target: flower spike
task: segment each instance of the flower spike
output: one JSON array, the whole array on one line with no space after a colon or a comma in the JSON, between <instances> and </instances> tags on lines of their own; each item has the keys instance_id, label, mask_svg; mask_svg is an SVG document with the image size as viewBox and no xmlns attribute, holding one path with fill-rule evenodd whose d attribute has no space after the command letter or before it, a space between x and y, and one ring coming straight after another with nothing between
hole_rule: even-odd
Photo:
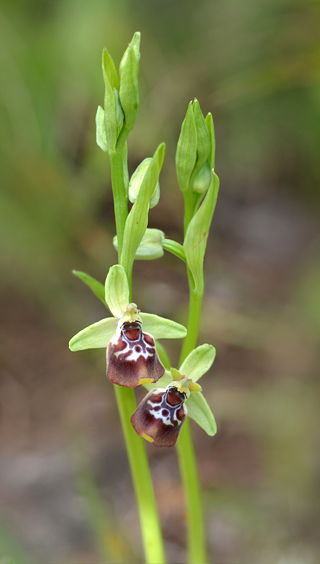
<instances>
[{"instance_id":1,"label":"flower spike","mask_svg":"<svg viewBox=\"0 0 320 564\"><path fill-rule=\"evenodd\" d=\"M141 402L131 417L131 422L137 434L159 447L166 447L174 446L178 438L181 428L181 426L187 415L187 409L184 403L186 399L186 393L182 392L174 384L170 384L165 389L157 388L149 392Z\"/></svg>"}]
</instances>

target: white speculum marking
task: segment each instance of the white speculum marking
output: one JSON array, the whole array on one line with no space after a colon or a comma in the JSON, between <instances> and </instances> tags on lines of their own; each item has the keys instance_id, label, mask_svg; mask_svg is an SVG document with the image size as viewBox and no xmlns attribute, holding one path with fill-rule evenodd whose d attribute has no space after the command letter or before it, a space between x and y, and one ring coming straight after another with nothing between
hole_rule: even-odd
<instances>
[{"instance_id":1,"label":"white speculum marking","mask_svg":"<svg viewBox=\"0 0 320 564\"><path fill-rule=\"evenodd\" d=\"M166 399L166 395L164 395L161 404L152 402L152 399L150 399L146 402L154 409L149 409L149 413L156 419L161 419L164 424L168 426L175 426L176 422L179 426L182 422L178 419L177 414L181 406L181 404L174 406L168 405ZM187 413L187 409L185 405L182 406L186 415ZM155 392L156 394L159 390L164 391L161 389L156 389Z\"/></svg>"},{"instance_id":2,"label":"white speculum marking","mask_svg":"<svg viewBox=\"0 0 320 564\"><path fill-rule=\"evenodd\" d=\"M145 359L155 356L155 348L146 342L144 335L141 331L139 337L139 338L135 340L129 340L126 336L124 331L121 335L120 331L120 336L126 344L126 346L123 350L114 352L114 354L118 360L120 355L120 360L131 361L136 362L141 356ZM116 341L118 340L119 336L116 336Z\"/></svg>"}]
</instances>

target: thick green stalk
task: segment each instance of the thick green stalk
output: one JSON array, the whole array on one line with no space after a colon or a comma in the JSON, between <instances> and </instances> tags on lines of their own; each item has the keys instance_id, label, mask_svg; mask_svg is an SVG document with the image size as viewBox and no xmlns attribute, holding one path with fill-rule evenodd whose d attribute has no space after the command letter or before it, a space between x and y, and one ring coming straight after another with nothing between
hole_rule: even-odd
<instances>
[{"instance_id":1,"label":"thick green stalk","mask_svg":"<svg viewBox=\"0 0 320 564\"><path fill-rule=\"evenodd\" d=\"M160 564L165 563L165 556L159 518L153 488L150 470L144 442L134 431L129 419L136 408L134 390L114 385L115 393L124 437L126 446L139 513L146 564ZM115 216L118 241L118 256L120 261L125 223L128 213L124 179L124 164L125 152L123 150L122 154L116 153L110 157ZM132 272L126 271L130 290L130 301L132 298Z\"/></svg>"}]
</instances>

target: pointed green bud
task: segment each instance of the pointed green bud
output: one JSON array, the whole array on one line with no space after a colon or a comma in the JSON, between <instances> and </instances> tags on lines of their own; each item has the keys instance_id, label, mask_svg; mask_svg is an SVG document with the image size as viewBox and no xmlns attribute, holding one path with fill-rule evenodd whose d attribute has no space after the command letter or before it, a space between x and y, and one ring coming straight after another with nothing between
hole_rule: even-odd
<instances>
[{"instance_id":1,"label":"pointed green bud","mask_svg":"<svg viewBox=\"0 0 320 564\"><path fill-rule=\"evenodd\" d=\"M181 190L184 192L188 189L190 178L196 163L197 155L197 136L196 127L193 110L193 103L190 101L185 118L182 124L181 131L177 145L176 158L176 166L178 182Z\"/></svg>"},{"instance_id":2,"label":"pointed green bud","mask_svg":"<svg viewBox=\"0 0 320 564\"><path fill-rule=\"evenodd\" d=\"M109 270L105 284L105 298L108 306L113 316L119 319L123 316L127 309L129 301L129 288L126 274L124 268L120 265L114 265Z\"/></svg>"},{"instance_id":3,"label":"pointed green bud","mask_svg":"<svg viewBox=\"0 0 320 564\"><path fill-rule=\"evenodd\" d=\"M164 233L160 230L152 228L147 228L145 233L139 246L135 256L135 260L151 260L159 258L164 254L162 243L165 237ZM117 251L118 249L118 245L117 236L114 236L113 243Z\"/></svg>"},{"instance_id":4,"label":"pointed green bud","mask_svg":"<svg viewBox=\"0 0 320 564\"><path fill-rule=\"evenodd\" d=\"M216 432L217 428L215 420L211 410L206 400L200 391L191 393L187 403L188 414L209 436L213 436Z\"/></svg>"},{"instance_id":5,"label":"pointed green bud","mask_svg":"<svg viewBox=\"0 0 320 564\"><path fill-rule=\"evenodd\" d=\"M210 154L210 145L209 134L207 126L198 101L196 98L193 105L193 109L197 138L197 169L201 168Z\"/></svg>"},{"instance_id":6,"label":"pointed green bud","mask_svg":"<svg viewBox=\"0 0 320 564\"><path fill-rule=\"evenodd\" d=\"M116 120L118 128L119 130L122 126L124 121L124 114L120 101L119 91L114 88L114 92L116 103Z\"/></svg>"},{"instance_id":7,"label":"pointed green bud","mask_svg":"<svg viewBox=\"0 0 320 564\"><path fill-rule=\"evenodd\" d=\"M119 90L119 80L113 59L105 47L102 54L102 64L103 76L105 84L110 85L112 89L114 88Z\"/></svg>"},{"instance_id":8,"label":"pointed green bud","mask_svg":"<svg viewBox=\"0 0 320 564\"><path fill-rule=\"evenodd\" d=\"M107 139L106 135L105 122L104 111L102 107L100 106L99 105L97 110L96 117L96 139L97 145L105 152L109 151L108 150Z\"/></svg>"},{"instance_id":9,"label":"pointed green bud","mask_svg":"<svg viewBox=\"0 0 320 564\"><path fill-rule=\"evenodd\" d=\"M210 165L208 160L206 160L204 164L202 166L198 171L195 177L192 187L193 191L202 194L206 192L210 186L212 174Z\"/></svg>"},{"instance_id":10,"label":"pointed green bud","mask_svg":"<svg viewBox=\"0 0 320 564\"><path fill-rule=\"evenodd\" d=\"M178 370L172 367L171 369L170 367L170 369L172 376L173 380L177 381L182 379L183 376L182 375Z\"/></svg>"},{"instance_id":11,"label":"pointed green bud","mask_svg":"<svg viewBox=\"0 0 320 564\"><path fill-rule=\"evenodd\" d=\"M218 194L219 182L217 175L213 171L212 176L212 181L208 190L199 208L193 217L188 226L184 242L184 247L187 264L192 274L194 283L194 292L198 295L202 295L204 288L203 264L207 240Z\"/></svg>"},{"instance_id":12,"label":"pointed green bud","mask_svg":"<svg viewBox=\"0 0 320 564\"><path fill-rule=\"evenodd\" d=\"M127 218L124 231L121 259L121 264L123 264L127 272L130 271L138 249L147 228L148 220L149 202L156 186L164 159L165 145L161 144L155 152L144 176L135 202Z\"/></svg>"},{"instance_id":13,"label":"pointed green bud","mask_svg":"<svg viewBox=\"0 0 320 564\"><path fill-rule=\"evenodd\" d=\"M215 135L213 119L212 114L209 112L206 117L205 120L208 130L210 144L210 148L209 157L208 157L211 169L215 169Z\"/></svg>"},{"instance_id":14,"label":"pointed green bud","mask_svg":"<svg viewBox=\"0 0 320 564\"><path fill-rule=\"evenodd\" d=\"M129 131L133 128L136 118L139 102L138 80L140 33L137 31L134 35L132 40L125 52L121 61L119 69L120 73L120 101L125 117L125 128Z\"/></svg>"},{"instance_id":15,"label":"pointed green bud","mask_svg":"<svg viewBox=\"0 0 320 564\"><path fill-rule=\"evenodd\" d=\"M187 378L191 380L195 383L209 370L213 363L215 358L216 352L215 348L211 345L207 344L203 344L192 351L186 358L180 367L179 372Z\"/></svg>"},{"instance_id":16,"label":"pointed green bud","mask_svg":"<svg viewBox=\"0 0 320 564\"><path fill-rule=\"evenodd\" d=\"M132 175L129 182L129 198L132 203L134 203L139 193L142 182L148 168L153 158L145 158L139 165L135 171ZM150 209L154 207L158 204L160 197L160 185L158 180L153 193L151 197L149 205Z\"/></svg>"}]
</instances>

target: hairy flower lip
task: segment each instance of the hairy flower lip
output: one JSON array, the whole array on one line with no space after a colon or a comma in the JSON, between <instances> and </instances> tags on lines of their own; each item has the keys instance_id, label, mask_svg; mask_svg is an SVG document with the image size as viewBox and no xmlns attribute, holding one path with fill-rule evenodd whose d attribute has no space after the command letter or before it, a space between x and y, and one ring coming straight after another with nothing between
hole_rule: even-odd
<instances>
[{"instance_id":1,"label":"hairy flower lip","mask_svg":"<svg viewBox=\"0 0 320 564\"><path fill-rule=\"evenodd\" d=\"M185 405L186 394L178 390L176 386L169 384L166 389L156 388L150 391L143 399L131 417L131 422L137 434L149 441L155 446L159 447L174 446L178 438L182 424L187 415L187 409Z\"/></svg>"}]
</instances>

